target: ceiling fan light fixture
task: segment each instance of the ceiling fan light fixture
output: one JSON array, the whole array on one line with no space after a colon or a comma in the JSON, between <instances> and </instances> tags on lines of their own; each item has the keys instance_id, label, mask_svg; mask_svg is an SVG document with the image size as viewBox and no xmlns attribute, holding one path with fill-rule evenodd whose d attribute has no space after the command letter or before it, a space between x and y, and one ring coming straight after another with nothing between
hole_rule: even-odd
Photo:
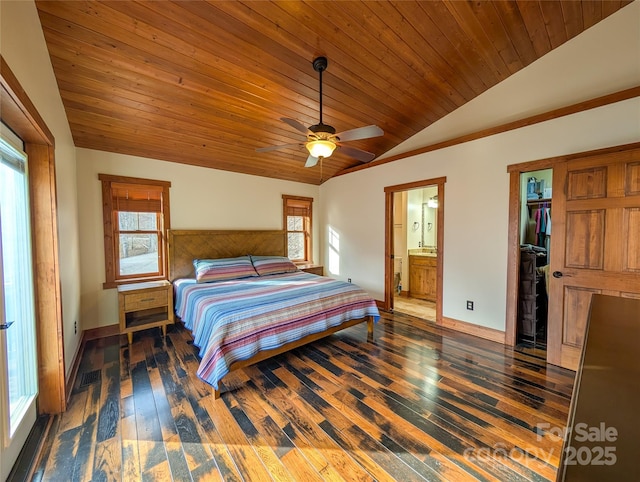
<instances>
[{"instance_id":1,"label":"ceiling fan light fixture","mask_svg":"<svg viewBox=\"0 0 640 482\"><path fill-rule=\"evenodd\" d=\"M382 136L384 132L380 127L373 125L350 129L336 134L336 129L328 124L324 124L323 119L322 72L327 69L328 62L326 57L319 57L313 60L313 68L319 75L319 122L308 127L294 119L282 117L281 120L298 131L306 135L307 142L303 143L310 154L305 163L305 167L312 167L316 165L319 159L329 158L337 147L341 147L341 154L352 157L362 162L370 162L376 157L374 153L369 152L353 147L343 145L344 142L367 139L374 137ZM285 144L276 146L271 146L255 149L259 152L267 152L299 146L303 144Z\"/></svg>"},{"instance_id":2,"label":"ceiling fan light fixture","mask_svg":"<svg viewBox=\"0 0 640 482\"><path fill-rule=\"evenodd\" d=\"M328 140L314 140L306 143L306 147L309 152L313 157L320 158L327 158L331 156L333 152L336 147L336 144Z\"/></svg>"}]
</instances>

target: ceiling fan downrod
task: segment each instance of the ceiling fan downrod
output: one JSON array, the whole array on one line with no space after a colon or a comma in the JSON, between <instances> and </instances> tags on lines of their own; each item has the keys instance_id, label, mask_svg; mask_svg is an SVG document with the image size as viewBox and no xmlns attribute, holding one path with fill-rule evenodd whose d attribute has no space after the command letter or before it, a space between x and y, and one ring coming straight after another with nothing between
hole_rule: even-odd
<instances>
[{"instance_id":1,"label":"ceiling fan downrod","mask_svg":"<svg viewBox=\"0 0 640 482\"><path fill-rule=\"evenodd\" d=\"M325 125L323 122L323 86L322 77L323 71L328 67L328 61L326 57L317 57L312 62L314 70L319 73L319 123L309 128L313 133L321 132L331 134L335 134L335 129L331 126Z\"/></svg>"},{"instance_id":2,"label":"ceiling fan downrod","mask_svg":"<svg viewBox=\"0 0 640 482\"><path fill-rule=\"evenodd\" d=\"M322 85L322 72L326 69L328 65L328 61L326 57L318 57L313 60L313 69L319 73L319 125L323 125L323 107L322 100L323 96Z\"/></svg>"}]
</instances>

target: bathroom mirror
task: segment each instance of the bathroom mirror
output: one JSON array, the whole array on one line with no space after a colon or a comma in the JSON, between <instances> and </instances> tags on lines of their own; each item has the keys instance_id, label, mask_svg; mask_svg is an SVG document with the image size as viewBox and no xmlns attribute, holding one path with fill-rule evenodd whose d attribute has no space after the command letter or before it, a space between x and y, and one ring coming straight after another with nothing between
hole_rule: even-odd
<instances>
[{"instance_id":1,"label":"bathroom mirror","mask_svg":"<svg viewBox=\"0 0 640 482\"><path fill-rule=\"evenodd\" d=\"M421 225L422 229L421 244L422 247L437 247L437 199L436 202L436 207L430 207L435 204L431 200L422 204L422 221Z\"/></svg>"}]
</instances>

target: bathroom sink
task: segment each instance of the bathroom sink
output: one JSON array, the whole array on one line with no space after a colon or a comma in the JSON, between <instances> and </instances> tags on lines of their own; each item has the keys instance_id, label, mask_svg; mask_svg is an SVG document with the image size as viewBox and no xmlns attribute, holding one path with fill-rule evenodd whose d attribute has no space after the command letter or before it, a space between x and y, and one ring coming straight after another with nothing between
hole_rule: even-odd
<instances>
[{"instance_id":1,"label":"bathroom sink","mask_svg":"<svg viewBox=\"0 0 640 482\"><path fill-rule=\"evenodd\" d=\"M435 248L416 248L414 249L410 249L408 250L408 254L414 256L422 256L437 257L437 253Z\"/></svg>"}]
</instances>

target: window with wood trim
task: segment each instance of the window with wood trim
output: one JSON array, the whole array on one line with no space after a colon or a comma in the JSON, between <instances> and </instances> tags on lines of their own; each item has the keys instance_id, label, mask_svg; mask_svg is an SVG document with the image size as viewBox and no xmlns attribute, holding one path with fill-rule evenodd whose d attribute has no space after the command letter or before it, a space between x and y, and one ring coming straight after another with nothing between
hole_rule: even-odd
<instances>
[{"instance_id":1,"label":"window with wood trim","mask_svg":"<svg viewBox=\"0 0 640 482\"><path fill-rule=\"evenodd\" d=\"M312 263L312 258L311 242L312 236L312 206L313 198L283 195L284 228L287 233L287 255L292 261L302 263Z\"/></svg>"},{"instance_id":2,"label":"window with wood trim","mask_svg":"<svg viewBox=\"0 0 640 482\"><path fill-rule=\"evenodd\" d=\"M99 174L102 186L104 229L105 267L106 278L104 288L111 288L123 283L167 279L166 238L165 233L170 227L169 204L169 194L170 182Z\"/></svg>"}]
</instances>

